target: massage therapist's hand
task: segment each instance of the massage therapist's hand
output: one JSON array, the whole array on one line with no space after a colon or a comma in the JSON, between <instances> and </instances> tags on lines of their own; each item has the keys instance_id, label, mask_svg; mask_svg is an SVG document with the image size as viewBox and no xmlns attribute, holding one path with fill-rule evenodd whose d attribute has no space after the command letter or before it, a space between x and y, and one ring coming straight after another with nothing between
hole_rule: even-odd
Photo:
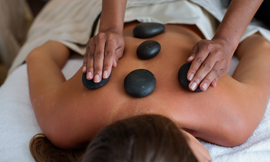
<instances>
[{"instance_id":1,"label":"massage therapist's hand","mask_svg":"<svg viewBox=\"0 0 270 162\"><path fill-rule=\"evenodd\" d=\"M208 89L209 86L215 87L217 85L218 79L225 75L229 70L233 51L230 51L231 48L228 48L228 46L223 40L219 39L213 39L211 40L202 40L197 43L193 48L190 57L188 58L188 62L192 62L189 70L187 76L187 78L190 82L189 86L190 90L194 91L199 85L200 89L204 91Z\"/></svg>"},{"instance_id":2,"label":"massage therapist's hand","mask_svg":"<svg viewBox=\"0 0 270 162\"><path fill-rule=\"evenodd\" d=\"M105 79L110 76L112 69L112 67L116 67L117 65L117 61L122 57L124 49L124 40L122 34L116 33L118 32L108 31L104 31L106 32L101 32L95 36L91 38L86 47L86 53L84 57L83 70L84 73L88 72L87 73L87 79L90 80L94 79L94 83L99 83L103 77Z\"/></svg>"},{"instance_id":3,"label":"massage therapist's hand","mask_svg":"<svg viewBox=\"0 0 270 162\"><path fill-rule=\"evenodd\" d=\"M190 82L189 87L192 90L196 89L199 85L201 90L205 91L210 85L214 88L217 84L218 79L227 73L229 69L232 56L238 45L243 34L251 20L260 6L264 0L232 0L230 5L213 38L211 41L207 40L203 40L199 42L195 45L189 58L188 57L188 62L192 62L191 66L188 72L187 77Z\"/></svg>"}]
</instances>

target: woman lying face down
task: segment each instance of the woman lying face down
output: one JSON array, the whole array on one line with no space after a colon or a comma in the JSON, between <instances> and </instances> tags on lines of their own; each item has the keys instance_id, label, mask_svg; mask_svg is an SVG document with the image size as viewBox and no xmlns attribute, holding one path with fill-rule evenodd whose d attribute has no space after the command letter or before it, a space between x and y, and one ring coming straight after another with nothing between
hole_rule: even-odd
<instances>
[{"instance_id":1,"label":"woman lying face down","mask_svg":"<svg viewBox=\"0 0 270 162\"><path fill-rule=\"evenodd\" d=\"M270 68L268 62L269 56L267 52L270 48L269 43L259 35L253 35L242 42L236 52L240 62L233 76L226 75L219 80L219 85L202 93L193 93L184 89L179 83L177 76L179 68L186 63L193 46L203 38L197 27L192 25L166 25L166 30L161 34L150 39L159 42L161 49L158 55L151 59L146 61L139 59L136 54L137 47L148 39L138 39L134 37L132 32L137 22L125 24L122 34L110 32L108 34L100 33L92 39L92 47L87 48L87 56L88 64L94 64L92 60L108 62L110 67L114 66L108 83L102 88L95 90L88 90L82 83L82 71L85 71L84 66L69 80L65 80L61 70L69 57L70 51L66 46L58 42L49 42L37 48L30 53L26 60L28 71L29 85L31 102L39 125L45 135L54 148L54 152L60 151L62 155L67 155L57 148L71 150L85 147L91 142L86 152L85 160L97 157L101 154L107 155L106 151L114 148L109 160L117 159L119 154L123 154L130 158L141 158L147 160L153 158L161 159L167 157L172 159L166 161L178 160L187 156L202 161L210 161L209 152L194 138L196 137L212 143L224 146L236 146L246 141L261 121L267 104L270 92L269 83L270 77L265 75ZM154 75L157 83L155 89L149 96L142 98L135 98L126 93L124 86L125 77L134 69L147 69ZM38 138L34 138L31 145L32 154L37 160L41 155L49 156L50 149L43 153L38 144ZM106 56L100 55L106 48L103 43L105 38L111 41L105 45L114 45L118 43L113 53L117 56L113 58L110 52L105 52ZM109 77L105 72L94 77L92 73L87 73L89 79L98 82L103 78ZM201 68L207 71L209 66L206 62ZM183 157L178 154L180 150L185 152ZM123 133L125 138L117 139ZM69 155L64 157L70 159L73 155ZM56 154L54 157L65 158ZM98 49L91 53L91 49ZM119 145L117 140L122 141ZM105 70L100 67L100 71ZM164 138L168 136L172 139ZM40 144L44 143L40 139ZM182 128L179 132L178 127Z\"/></svg>"},{"instance_id":2,"label":"woman lying face down","mask_svg":"<svg viewBox=\"0 0 270 162\"><path fill-rule=\"evenodd\" d=\"M31 52L26 61L28 69L30 96L37 120L43 132L52 144L48 150L44 144L45 138L34 138L31 145L32 154L36 159L54 154L53 159L57 157L70 159L74 155L72 150L71 155L58 149L71 150L83 148L93 139L86 153L96 150L99 156L99 145L93 145L105 136L106 132L110 133L127 121L126 127L131 127L129 123L136 123L142 132L134 128L134 132L124 129L118 132L135 133L144 133L135 139L127 136L127 140L143 140L138 144L146 144L138 146L139 150L148 151L150 157L156 156L156 151L163 153L167 156L171 152L159 151L164 149L164 145L168 145L174 149L180 147L185 147L184 150L195 155L197 160L210 160L209 153L199 142L191 142L197 137L215 144L226 146L236 146L246 141L262 119L270 92L269 84L270 78L265 74L270 68L268 63L269 55L264 51L269 51L269 43L259 35L251 36L241 43L237 52L240 62L234 74L234 79L228 76L221 78L219 86L201 93L195 93L184 90L180 85L177 78L177 72L188 56L186 49L194 44L198 37L189 27L178 25L171 25L167 26L165 33L156 37L166 52L161 51L153 62L149 60L145 66L155 74L157 81L157 85L154 91L147 97L136 99L128 95L125 91L122 82L127 74L140 64L142 60L137 60L135 50L142 41L132 37L132 30L135 24L125 26L126 51L111 75L110 81L103 87L95 91L85 88L81 81L82 77L81 69L68 81L64 80L61 69L69 57L69 49L59 42L49 42ZM173 126L167 129L172 123L165 122L165 128L158 124L161 133L151 134L156 128L150 119L157 122L163 121L165 117L170 118L178 127ZM177 48L172 48L176 39L184 39L186 43ZM165 130L173 140L169 140L165 143L151 142L152 139L161 142L167 139L162 136ZM116 147L126 147L116 144L114 152L123 154ZM168 73L170 68L169 81L161 78ZM96 136L103 127L107 127L100 134ZM176 135L180 137L186 140L174 139ZM154 150L147 144L155 144ZM173 145L173 141L181 141L177 145ZM166 117L146 114L159 114ZM177 127L184 129L175 131ZM156 66L162 63L164 67ZM167 70L160 70L167 66ZM60 150L62 156L57 155ZM168 52L171 57L166 57ZM144 123L140 124L141 119ZM177 158L186 158L180 156Z\"/></svg>"}]
</instances>

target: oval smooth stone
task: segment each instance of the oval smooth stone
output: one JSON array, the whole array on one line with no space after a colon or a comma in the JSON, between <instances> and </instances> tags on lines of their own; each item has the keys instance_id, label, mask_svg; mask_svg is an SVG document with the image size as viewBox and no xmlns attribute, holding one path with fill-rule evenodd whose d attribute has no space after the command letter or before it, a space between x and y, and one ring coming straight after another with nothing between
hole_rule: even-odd
<instances>
[{"instance_id":1,"label":"oval smooth stone","mask_svg":"<svg viewBox=\"0 0 270 162\"><path fill-rule=\"evenodd\" d=\"M133 28L133 33L135 37L140 38L148 38L153 37L164 32L165 28L165 25L164 25L160 23L141 23L137 25L136 25L134 29Z\"/></svg>"},{"instance_id":2,"label":"oval smooth stone","mask_svg":"<svg viewBox=\"0 0 270 162\"><path fill-rule=\"evenodd\" d=\"M92 78L92 80L88 80L86 77L86 73L83 73L82 78L82 82L85 87L89 89L97 89L105 85L108 81L110 77L110 76L106 79L102 79L99 83L95 83L93 80Z\"/></svg>"},{"instance_id":3,"label":"oval smooth stone","mask_svg":"<svg viewBox=\"0 0 270 162\"><path fill-rule=\"evenodd\" d=\"M137 56L141 59L150 59L154 57L160 52L161 46L157 41L149 40L147 41L146 41L140 44L137 49Z\"/></svg>"},{"instance_id":4,"label":"oval smooth stone","mask_svg":"<svg viewBox=\"0 0 270 162\"><path fill-rule=\"evenodd\" d=\"M127 93L134 97L143 97L147 96L152 93L155 88L156 84L156 80L154 75L149 71L144 69L138 69L129 73L126 77L124 81L124 86Z\"/></svg>"},{"instance_id":5,"label":"oval smooth stone","mask_svg":"<svg viewBox=\"0 0 270 162\"><path fill-rule=\"evenodd\" d=\"M189 88L189 84L190 82L187 78L187 74L189 69L191 65L191 63L185 63L184 66L183 64L179 70L178 75L178 79L180 83L183 87L184 88L187 90L191 91L190 89ZM194 91L191 92L202 92L202 91L199 87Z\"/></svg>"}]
</instances>

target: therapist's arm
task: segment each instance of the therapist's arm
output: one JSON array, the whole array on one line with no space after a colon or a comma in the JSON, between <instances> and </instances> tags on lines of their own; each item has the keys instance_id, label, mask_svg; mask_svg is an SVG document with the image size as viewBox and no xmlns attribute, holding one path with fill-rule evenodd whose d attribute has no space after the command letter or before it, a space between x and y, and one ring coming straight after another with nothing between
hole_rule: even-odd
<instances>
[{"instance_id":1,"label":"therapist's arm","mask_svg":"<svg viewBox=\"0 0 270 162\"><path fill-rule=\"evenodd\" d=\"M189 87L192 91L193 90L200 86L200 89L204 91L208 89L209 86L215 87L219 78L225 75L229 70L232 57L247 26L250 22L263 1L264 0L232 0L232 1L225 15L212 40L203 40L197 43L193 48L190 57L188 58L188 62L192 62L191 66L188 72L187 77L190 82Z\"/></svg>"},{"instance_id":2,"label":"therapist's arm","mask_svg":"<svg viewBox=\"0 0 270 162\"><path fill-rule=\"evenodd\" d=\"M111 72L112 67L116 67L118 59L122 57L124 49L124 40L122 35L124 23L124 17L126 5L126 0L103 0L102 5L102 11L100 19L99 33L95 36L91 38L87 45L86 53L84 58L83 69L84 74L87 72L87 79L90 80L94 79L96 83L100 82L102 78L108 78Z\"/></svg>"}]
</instances>

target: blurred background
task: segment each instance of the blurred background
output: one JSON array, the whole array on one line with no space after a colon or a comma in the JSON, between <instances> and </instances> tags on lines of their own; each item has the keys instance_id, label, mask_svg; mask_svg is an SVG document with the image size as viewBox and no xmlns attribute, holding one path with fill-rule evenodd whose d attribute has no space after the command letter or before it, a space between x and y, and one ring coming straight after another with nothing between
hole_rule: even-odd
<instances>
[{"instance_id":1,"label":"blurred background","mask_svg":"<svg viewBox=\"0 0 270 162\"><path fill-rule=\"evenodd\" d=\"M0 0L0 87L5 79L7 75L8 70L17 54L18 54L19 50L25 41L27 34L27 32L34 18L39 12L42 8L49 0Z\"/></svg>"}]
</instances>

